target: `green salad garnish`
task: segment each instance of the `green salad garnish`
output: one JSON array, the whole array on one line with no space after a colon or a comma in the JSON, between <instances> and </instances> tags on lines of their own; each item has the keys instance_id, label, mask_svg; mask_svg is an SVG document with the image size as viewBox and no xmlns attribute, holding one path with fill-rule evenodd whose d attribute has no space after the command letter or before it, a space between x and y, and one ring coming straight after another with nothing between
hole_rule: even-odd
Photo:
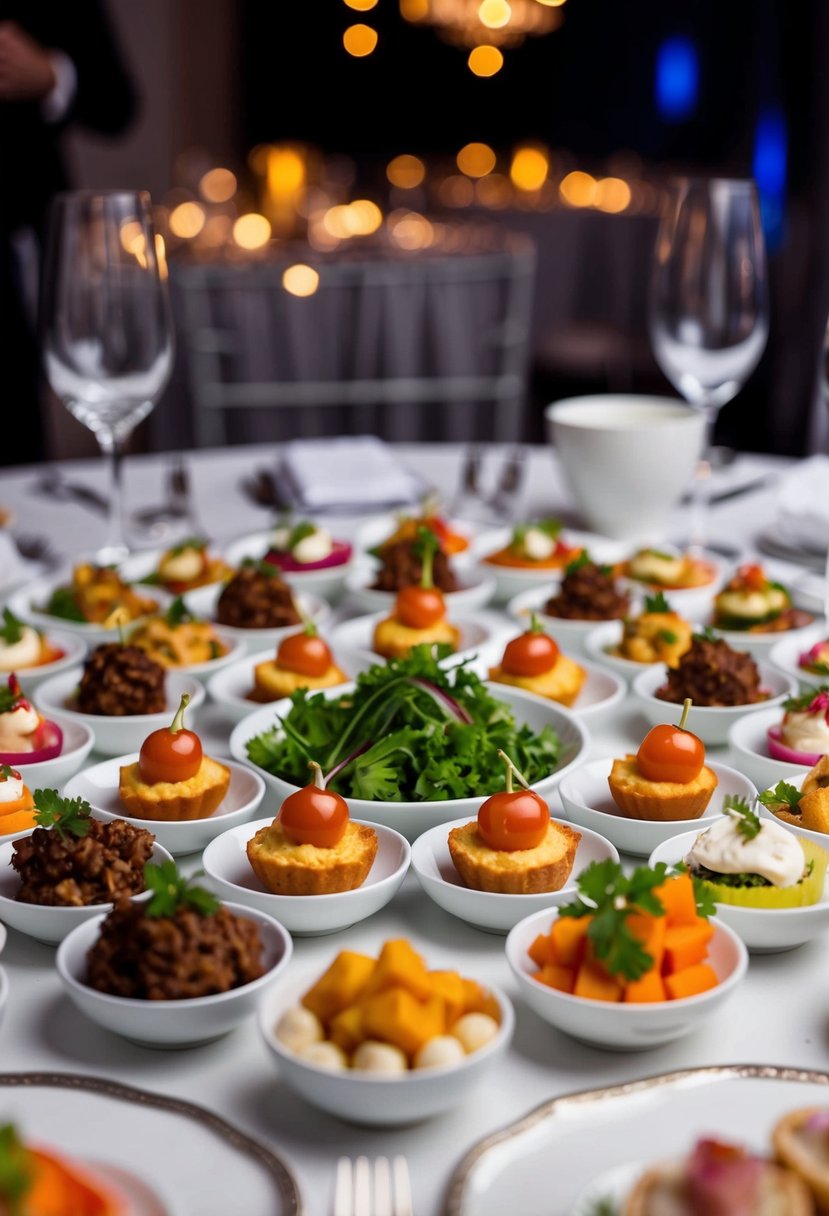
<instances>
[{"instance_id":1,"label":"green salad garnish","mask_svg":"<svg viewBox=\"0 0 829 1216\"><path fill-rule=\"evenodd\" d=\"M327 785L347 797L389 801L430 801L487 795L503 786L503 764L497 752L506 751L530 783L539 781L569 758L559 737L548 724L539 732L517 724L510 706L497 699L488 686L463 663L444 671L432 647L420 646L409 657L376 665L358 676L356 689L331 698L301 690L293 695L291 708L273 727L247 742L249 760L298 787L306 783L309 760L318 760L329 775Z\"/></svg>"}]
</instances>

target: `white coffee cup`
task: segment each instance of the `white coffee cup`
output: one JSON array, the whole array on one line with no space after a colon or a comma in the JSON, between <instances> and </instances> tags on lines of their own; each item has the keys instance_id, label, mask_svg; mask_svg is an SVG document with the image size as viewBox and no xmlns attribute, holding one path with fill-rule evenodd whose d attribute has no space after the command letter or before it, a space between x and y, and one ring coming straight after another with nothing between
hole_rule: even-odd
<instances>
[{"instance_id":1,"label":"white coffee cup","mask_svg":"<svg viewBox=\"0 0 829 1216\"><path fill-rule=\"evenodd\" d=\"M632 394L607 394L565 399L547 406L545 413L548 437L556 449L562 472L583 517L593 529L611 537L655 541L670 528L670 513L690 483L704 444L705 418L676 399Z\"/></svg>"}]
</instances>

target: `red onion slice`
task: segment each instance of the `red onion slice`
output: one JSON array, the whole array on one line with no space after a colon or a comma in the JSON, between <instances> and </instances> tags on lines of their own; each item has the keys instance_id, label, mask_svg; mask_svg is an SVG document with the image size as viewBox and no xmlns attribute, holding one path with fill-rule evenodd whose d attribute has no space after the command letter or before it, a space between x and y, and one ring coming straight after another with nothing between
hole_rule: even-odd
<instances>
[{"instance_id":1,"label":"red onion slice","mask_svg":"<svg viewBox=\"0 0 829 1216\"><path fill-rule=\"evenodd\" d=\"M802 753L790 748L781 741L781 727L772 727L767 730L768 742L768 751L771 758L784 762L808 767L812 767L818 763L821 758L821 754L815 753Z\"/></svg>"},{"instance_id":2,"label":"red onion slice","mask_svg":"<svg viewBox=\"0 0 829 1216\"><path fill-rule=\"evenodd\" d=\"M8 765L14 768L24 767L30 764L41 763L55 758L61 754L63 746L63 730L55 723L44 719L35 733L39 746L32 751L21 753L0 753L0 764Z\"/></svg>"}]
</instances>

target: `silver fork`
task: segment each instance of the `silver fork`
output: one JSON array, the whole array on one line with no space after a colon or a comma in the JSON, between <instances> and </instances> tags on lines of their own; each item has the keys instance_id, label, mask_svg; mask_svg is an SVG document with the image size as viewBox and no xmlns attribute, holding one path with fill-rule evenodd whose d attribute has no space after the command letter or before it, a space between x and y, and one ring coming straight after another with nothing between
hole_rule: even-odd
<instances>
[{"instance_id":1,"label":"silver fork","mask_svg":"<svg viewBox=\"0 0 829 1216\"><path fill-rule=\"evenodd\" d=\"M397 1155L391 1162L385 1157L378 1157L373 1163L362 1155L355 1160L345 1157L338 1158L335 1180L334 1202L332 1216L413 1216L413 1211L409 1169L405 1158Z\"/></svg>"}]
</instances>

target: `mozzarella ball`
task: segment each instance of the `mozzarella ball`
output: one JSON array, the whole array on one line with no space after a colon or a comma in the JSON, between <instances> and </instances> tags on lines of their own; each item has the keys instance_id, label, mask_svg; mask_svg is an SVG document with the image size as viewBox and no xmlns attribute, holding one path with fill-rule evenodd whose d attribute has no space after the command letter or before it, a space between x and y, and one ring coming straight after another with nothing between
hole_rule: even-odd
<instances>
[{"instance_id":1,"label":"mozzarella ball","mask_svg":"<svg viewBox=\"0 0 829 1216\"><path fill-rule=\"evenodd\" d=\"M357 1048L352 1058L352 1067L357 1070L388 1075L398 1075L408 1072L408 1061L402 1051L392 1045L372 1040L366 1040Z\"/></svg>"},{"instance_id":2,"label":"mozzarella ball","mask_svg":"<svg viewBox=\"0 0 829 1216\"><path fill-rule=\"evenodd\" d=\"M459 1040L465 1052L470 1053L480 1049L493 1039L498 1032L499 1028L498 1024L490 1015L481 1013L469 1013L459 1018L452 1028L451 1034Z\"/></svg>"},{"instance_id":3,"label":"mozzarella ball","mask_svg":"<svg viewBox=\"0 0 829 1216\"><path fill-rule=\"evenodd\" d=\"M331 1041L319 1041L307 1044L296 1053L304 1062L333 1071L347 1070L348 1065L347 1059L341 1049Z\"/></svg>"},{"instance_id":4,"label":"mozzarella ball","mask_svg":"<svg viewBox=\"0 0 829 1216\"><path fill-rule=\"evenodd\" d=\"M450 1066L458 1063L465 1058L464 1048L459 1040L451 1035L436 1036L424 1043L414 1058L414 1068L418 1069Z\"/></svg>"},{"instance_id":5,"label":"mozzarella ball","mask_svg":"<svg viewBox=\"0 0 829 1216\"><path fill-rule=\"evenodd\" d=\"M280 1042L290 1050L299 1054L308 1045L321 1041L324 1037L322 1025L314 1013L302 1006L298 1005L289 1008L281 1016L276 1026L276 1035Z\"/></svg>"}]
</instances>

